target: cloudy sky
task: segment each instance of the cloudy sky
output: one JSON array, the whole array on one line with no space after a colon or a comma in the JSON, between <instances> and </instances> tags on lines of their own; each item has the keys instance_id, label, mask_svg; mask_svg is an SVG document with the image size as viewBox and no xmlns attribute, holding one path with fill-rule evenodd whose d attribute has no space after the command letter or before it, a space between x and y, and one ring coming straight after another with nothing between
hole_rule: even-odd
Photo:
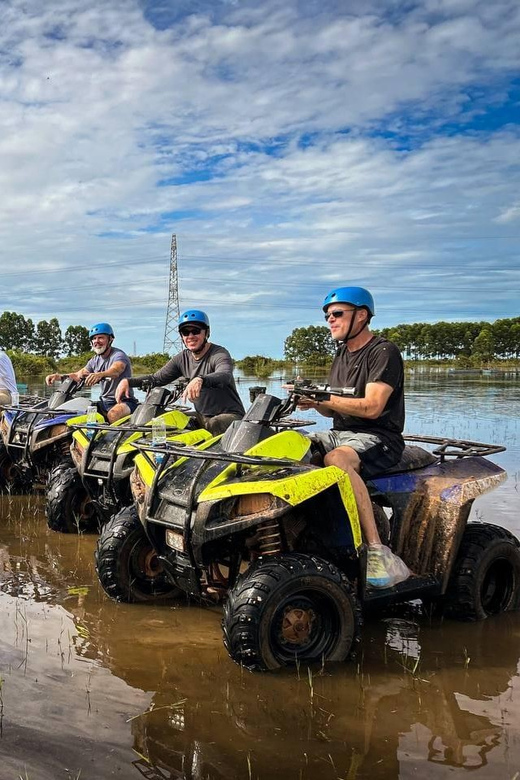
<instances>
[{"instance_id":1,"label":"cloudy sky","mask_svg":"<svg viewBox=\"0 0 520 780\"><path fill-rule=\"evenodd\" d=\"M20 312L36 321L56 316L63 327L109 319L117 333L117 343L130 352L162 351L165 328L171 233L178 235L180 308L202 307L211 315L213 340L228 346L236 359L248 354L282 355L284 338L296 327L321 323L321 301L331 288L348 283L370 287L377 302L377 328L403 322L509 317L519 315L520 239L520 5L514 0L162 0L3 0L0 6L0 260L1 266L0 309Z\"/></svg>"}]
</instances>

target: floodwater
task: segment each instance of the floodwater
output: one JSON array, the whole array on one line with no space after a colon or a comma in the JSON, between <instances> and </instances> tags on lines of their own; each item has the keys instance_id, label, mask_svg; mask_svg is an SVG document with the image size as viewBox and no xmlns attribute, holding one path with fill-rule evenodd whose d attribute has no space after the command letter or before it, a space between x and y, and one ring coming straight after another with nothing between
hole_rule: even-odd
<instances>
[{"instance_id":1,"label":"floodwater","mask_svg":"<svg viewBox=\"0 0 520 780\"><path fill-rule=\"evenodd\" d=\"M47 529L41 495L0 498L0 780L101 780L105 778L219 780L224 778L304 780L402 779L463 777L470 768L482 778L520 778L520 613L512 613L474 625L428 618L417 603L371 616L365 624L360 652L355 662L269 674L247 673L230 661L222 645L219 609L178 602L154 606L113 604L98 586L93 564L94 537L55 534ZM473 519L501 524L520 536L519 494L520 462L520 387L517 380L413 375L408 380L407 431L506 444L508 451L493 458L508 470L509 481L474 504ZM280 383L272 382L268 389L280 394ZM248 382L239 385L246 394Z\"/></svg>"}]
</instances>

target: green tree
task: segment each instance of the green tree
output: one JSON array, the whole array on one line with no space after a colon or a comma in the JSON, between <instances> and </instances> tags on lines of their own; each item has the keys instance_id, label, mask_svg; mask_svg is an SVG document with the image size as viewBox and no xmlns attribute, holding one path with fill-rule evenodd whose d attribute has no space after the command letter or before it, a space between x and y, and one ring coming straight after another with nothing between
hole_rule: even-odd
<instances>
[{"instance_id":1,"label":"green tree","mask_svg":"<svg viewBox=\"0 0 520 780\"><path fill-rule=\"evenodd\" d=\"M66 330L63 342L67 356L80 355L90 350L90 345L89 332L87 328L80 325L74 326L70 325Z\"/></svg>"},{"instance_id":2,"label":"green tree","mask_svg":"<svg viewBox=\"0 0 520 780\"><path fill-rule=\"evenodd\" d=\"M512 325L510 330L509 353L513 355L518 359L520 356L520 320Z\"/></svg>"},{"instance_id":3,"label":"green tree","mask_svg":"<svg viewBox=\"0 0 520 780\"><path fill-rule=\"evenodd\" d=\"M0 317L0 347L4 349L10 349L18 351L25 351L29 350L33 347L34 337L34 325L31 319L27 319L22 315L14 312L4 311Z\"/></svg>"},{"instance_id":4,"label":"green tree","mask_svg":"<svg viewBox=\"0 0 520 780\"><path fill-rule=\"evenodd\" d=\"M494 355L494 339L490 328L488 327L482 329L474 341L473 348L473 355L483 361L488 361L493 359Z\"/></svg>"},{"instance_id":5,"label":"green tree","mask_svg":"<svg viewBox=\"0 0 520 780\"><path fill-rule=\"evenodd\" d=\"M329 329L325 326L310 326L297 328L292 331L291 335L286 338L284 345L284 350L286 359L294 363L304 363L312 365L321 366L327 365L335 354L336 348L336 344L330 335Z\"/></svg>"},{"instance_id":6,"label":"green tree","mask_svg":"<svg viewBox=\"0 0 520 780\"><path fill-rule=\"evenodd\" d=\"M56 359L62 350L63 344L61 329L57 318L53 318L49 321L42 320L38 323L36 328L35 345L37 354L42 355L49 356Z\"/></svg>"}]
</instances>

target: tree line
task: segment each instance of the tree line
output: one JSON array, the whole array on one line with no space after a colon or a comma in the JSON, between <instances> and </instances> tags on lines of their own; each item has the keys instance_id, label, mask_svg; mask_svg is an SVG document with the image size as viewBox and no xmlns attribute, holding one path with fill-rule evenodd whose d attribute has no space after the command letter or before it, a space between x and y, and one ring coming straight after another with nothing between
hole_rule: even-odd
<instances>
[{"instance_id":1,"label":"tree line","mask_svg":"<svg viewBox=\"0 0 520 780\"><path fill-rule=\"evenodd\" d=\"M426 360L455 361L462 366L476 366L496 360L518 360L520 356L520 317L495 320L491 323L482 321L468 322L448 322L403 324L379 330L373 330L374 334L383 336L396 344L406 360ZM279 361L260 355L248 356L236 364L246 373L267 376L271 372L288 364L296 364L319 368L329 367L337 348L327 326L309 326L294 329L284 342L285 361Z\"/></svg>"},{"instance_id":2,"label":"tree line","mask_svg":"<svg viewBox=\"0 0 520 780\"><path fill-rule=\"evenodd\" d=\"M518 359L520 355L520 316L515 318L499 319L491 323L479 321L471 322L448 322L404 324L382 329L379 333L395 343L401 350L405 358L413 360L445 360L450 359L484 362L496 359Z\"/></svg>"},{"instance_id":3,"label":"tree line","mask_svg":"<svg viewBox=\"0 0 520 780\"><path fill-rule=\"evenodd\" d=\"M462 366L478 365L495 360L518 360L520 356L520 317L498 319L491 323L482 321L466 322L446 322L401 324L372 332L385 336L396 344L407 360L454 360ZM35 324L31 319L15 312L4 311L0 316L0 348L23 355L24 373L34 373L42 359L54 365L59 358L67 364L67 357L82 356L91 351L88 329L80 325L70 325L63 334L58 319L42 320ZM294 329L284 342L284 360L280 361L263 355L248 356L236 363L247 374L267 377L274 371L294 364L325 368L330 365L336 349L336 343L331 339L328 327L311 325ZM154 355L149 357L154 366L168 356Z\"/></svg>"},{"instance_id":4,"label":"tree line","mask_svg":"<svg viewBox=\"0 0 520 780\"><path fill-rule=\"evenodd\" d=\"M54 360L63 355L78 355L90 350L89 330L85 327L80 325L70 325L63 335L58 319L42 320L36 324L29 318L15 312L4 311L0 316L0 348L17 352L23 352L50 358Z\"/></svg>"}]
</instances>

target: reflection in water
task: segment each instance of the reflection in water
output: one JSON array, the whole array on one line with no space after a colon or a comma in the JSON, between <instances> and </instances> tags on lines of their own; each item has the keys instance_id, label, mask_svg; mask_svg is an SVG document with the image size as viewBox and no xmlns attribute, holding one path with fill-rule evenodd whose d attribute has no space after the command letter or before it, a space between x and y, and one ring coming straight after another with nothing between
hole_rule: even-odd
<instances>
[{"instance_id":1,"label":"reflection in water","mask_svg":"<svg viewBox=\"0 0 520 780\"><path fill-rule=\"evenodd\" d=\"M92 552L95 540L46 533L41 516L19 530L0 546L2 589L25 600L62 605L73 619L69 649L79 660L105 669L137 691L147 691L145 704L131 710L126 728L128 743L124 776L202 780L234 777L271 778L383 778L403 777L414 768L433 778L434 764L453 769L487 767L487 777L501 776L491 764L505 760L506 749L512 752L517 734L513 715L519 715L516 697L520 615L508 615L479 624L431 623L418 608L402 608L393 615L372 616L366 625L362 650L356 663L265 675L247 673L229 662L221 646L220 611L183 603L158 606L114 604L103 597L93 580ZM67 704L72 719L79 702L72 691Z\"/></svg>"},{"instance_id":2,"label":"reflection in water","mask_svg":"<svg viewBox=\"0 0 520 780\"><path fill-rule=\"evenodd\" d=\"M94 538L54 534L46 529L41 498L4 496L0 498L0 627L1 645L0 750L5 778L23 776L42 780L80 776L82 780L114 777L210 780L225 778L304 780L406 779L420 772L427 779L478 771L482 778L512 778L520 765L519 698L520 613L510 614L478 624L431 621L416 604L369 617L366 623L357 662L271 674L251 674L230 663L221 644L220 611L182 602L157 606L116 604L106 599L98 586L93 565ZM451 389L451 409L458 409L458 423L445 408L443 434L452 435L457 425L467 425L458 435L504 442L513 450L518 447L517 417L505 419L504 404L508 395L510 412L519 406L518 390L499 388L500 404L489 390L471 424L461 417L463 400ZM412 388L411 416L418 415L414 431L439 434L440 412L422 386ZM493 520L502 524L509 515L519 522L513 469L511 482L494 492ZM494 420L499 417L492 437L480 434L480 420Z\"/></svg>"}]
</instances>

